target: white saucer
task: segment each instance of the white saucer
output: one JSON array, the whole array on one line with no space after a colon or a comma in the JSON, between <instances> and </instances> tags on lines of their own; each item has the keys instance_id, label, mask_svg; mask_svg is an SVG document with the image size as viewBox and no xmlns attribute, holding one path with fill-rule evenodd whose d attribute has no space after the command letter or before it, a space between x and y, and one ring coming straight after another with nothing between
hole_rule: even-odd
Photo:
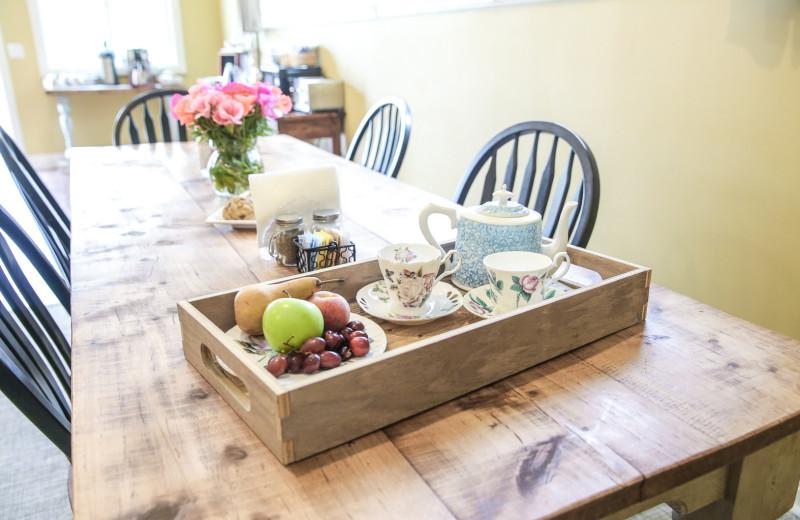
<instances>
[{"instance_id":1,"label":"white saucer","mask_svg":"<svg viewBox=\"0 0 800 520\"><path fill-rule=\"evenodd\" d=\"M273 351L269 347L263 336L252 336L243 332L237 325L226 332L226 335L234 339L240 344L251 360L266 370L267 363L273 355ZM380 326L372 320L352 312L349 319L360 321L365 325L365 331L368 335L370 343L370 349L367 355L363 357L353 357L341 364L343 365L352 363L381 354L387 349L387 335ZM284 384L290 384L294 382L302 381L320 372L309 374L293 374L286 372L276 380ZM233 373L220 359L216 360L227 370Z\"/></svg>"},{"instance_id":2,"label":"white saucer","mask_svg":"<svg viewBox=\"0 0 800 520\"><path fill-rule=\"evenodd\" d=\"M499 315L494 312L494 308L495 304L492 299L490 284L487 284L471 290L466 294L463 306L470 312L482 318L491 318ZM562 289L551 287L543 300L547 300L556 296L565 293Z\"/></svg>"},{"instance_id":3,"label":"white saucer","mask_svg":"<svg viewBox=\"0 0 800 520\"><path fill-rule=\"evenodd\" d=\"M431 295L423 307L423 312L418 315L404 315L396 313L392 310L384 279L368 284L357 292L356 299L361 308L370 315L396 324L411 325L426 323L436 319L456 312L462 305L463 296L460 292L449 284L444 282L439 282L433 287Z\"/></svg>"}]
</instances>

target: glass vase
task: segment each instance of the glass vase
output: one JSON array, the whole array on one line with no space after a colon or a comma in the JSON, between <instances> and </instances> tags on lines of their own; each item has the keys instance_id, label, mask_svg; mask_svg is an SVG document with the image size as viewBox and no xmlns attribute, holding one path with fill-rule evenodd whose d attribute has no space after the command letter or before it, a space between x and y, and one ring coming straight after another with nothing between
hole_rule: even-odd
<instances>
[{"instance_id":1,"label":"glass vase","mask_svg":"<svg viewBox=\"0 0 800 520\"><path fill-rule=\"evenodd\" d=\"M235 142L222 145L212 143L213 152L209 158L208 167L208 172L212 185L219 196L231 197L240 194L249 189L248 175L258 173L263 173L263 164L254 139L253 142Z\"/></svg>"}]
</instances>

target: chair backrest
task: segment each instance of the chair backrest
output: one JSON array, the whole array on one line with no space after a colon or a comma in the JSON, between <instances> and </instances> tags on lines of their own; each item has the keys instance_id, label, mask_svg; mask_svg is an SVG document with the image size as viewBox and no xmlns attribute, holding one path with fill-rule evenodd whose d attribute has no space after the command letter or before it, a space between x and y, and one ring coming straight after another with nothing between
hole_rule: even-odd
<instances>
[{"instance_id":1,"label":"chair backrest","mask_svg":"<svg viewBox=\"0 0 800 520\"><path fill-rule=\"evenodd\" d=\"M40 292L45 290L44 283L52 291L68 315L70 311L69 300L69 289L65 281L17 222L4 208L0 205L0 389L18 409L70 459L71 381L71 347L50 309L43 301Z\"/></svg>"},{"instance_id":2,"label":"chair backrest","mask_svg":"<svg viewBox=\"0 0 800 520\"><path fill-rule=\"evenodd\" d=\"M69 280L70 276L70 260L71 226L70 220L20 149L9 135L0 126L0 153L6 165L26 204L33 215L62 274Z\"/></svg>"},{"instance_id":3,"label":"chair backrest","mask_svg":"<svg viewBox=\"0 0 800 520\"><path fill-rule=\"evenodd\" d=\"M403 160L410 136L411 128L411 112L406 102L399 98L391 96L381 99L371 107L362 120L346 153L346 159L357 162L363 166L380 172L391 177L396 178Z\"/></svg>"},{"instance_id":4,"label":"chair backrest","mask_svg":"<svg viewBox=\"0 0 800 520\"><path fill-rule=\"evenodd\" d=\"M143 128L144 136L149 143L178 141L188 141L186 126L181 125L172 117L170 102L174 94L186 95L188 91L184 89L156 89L139 94L130 100L118 113L115 119L112 142L116 146L123 144L123 132L126 128L131 144L140 144L142 140L139 124Z\"/></svg>"},{"instance_id":5,"label":"chair backrest","mask_svg":"<svg viewBox=\"0 0 800 520\"><path fill-rule=\"evenodd\" d=\"M471 199L479 196L475 203L483 203L491 200L493 192L505 185L518 196L518 203L533 209L542 215L544 220L543 235L552 238L562 210L567 201L573 200L579 203L569 222L570 244L584 248L588 242L596 220L599 202L600 188L598 169L595 159L589 147L577 134L557 123L540 121L531 121L513 125L494 136L477 154L463 175L453 200L461 205L465 203L472 188L479 179L483 179L481 191L472 193ZM502 179L498 177L498 162L507 161ZM572 172L577 158L580 172ZM535 200L530 200L535 192ZM566 145L559 148L559 143ZM520 152L523 156L520 162Z\"/></svg>"}]
</instances>

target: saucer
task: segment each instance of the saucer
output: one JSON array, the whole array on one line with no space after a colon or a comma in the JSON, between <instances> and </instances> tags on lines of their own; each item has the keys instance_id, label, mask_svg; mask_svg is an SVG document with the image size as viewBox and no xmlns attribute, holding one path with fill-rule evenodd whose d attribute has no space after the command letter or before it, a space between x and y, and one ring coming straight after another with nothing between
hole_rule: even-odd
<instances>
[{"instance_id":1,"label":"saucer","mask_svg":"<svg viewBox=\"0 0 800 520\"><path fill-rule=\"evenodd\" d=\"M263 336L252 336L243 332L237 325L230 329L225 334L234 339L249 356L254 363L265 368L273 353ZM379 325L370 319L352 312L349 319L361 321L365 326L365 332L369 335L370 349L367 355L363 357L353 357L343 362L342 366L353 363L379 355L385 352L388 343L386 334ZM276 380L283 384L290 384L303 381L320 373L308 374L293 374L286 372ZM217 362L227 370L235 375L233 371L218 358Z\"/></svg>"},{"instance_id":2,"label":"saucer","mask_svg":"<svg viewBox=\"0 0 800 520\"><path fill-rule=\"evenodd\" d=\"M394 312L391 305L385 281L380 280L369 284L358 291L356 299L361 308L366 312L374 317L380 318L392 323L404 325L413 325L425 323L455 313L462 305L462 294L448 283L439 282L433 287L430 297L423 307L423 312L418 315L405 315Z\"/></svg>"},{"instance_id":3,"label":"saucer","mask_svg":"<svg viewBox=\"0 0 800 520\"><path fill-rule=\"evenodd\" d=\"M464 307L470 312L482 318L491 318L499 315L494 313L494 304L489 283L480 287L470 290L465 297ZM545 296L544 300L550 299L557 295L565 294L562 289L551 287Z\"/></svg>"}]
</instances>

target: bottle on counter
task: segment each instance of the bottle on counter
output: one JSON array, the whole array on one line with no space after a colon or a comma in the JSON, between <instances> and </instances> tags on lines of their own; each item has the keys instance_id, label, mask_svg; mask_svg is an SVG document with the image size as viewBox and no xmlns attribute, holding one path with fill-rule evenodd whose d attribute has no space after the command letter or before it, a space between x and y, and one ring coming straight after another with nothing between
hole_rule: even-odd
<instances>
[{"instance_id":1,"label":"bottle on counter","mask_svg":"<svg viewBox=\"0 0 800 520\"><path fill-rule=\"evenodd\" d=\"M103 75L103 83L109 85L114 85L118 84L119 80L114 61L114 53L108 49L106 41L104 43L104 51L99 54L101 60Z\"/></svg>"}]
</instances>

